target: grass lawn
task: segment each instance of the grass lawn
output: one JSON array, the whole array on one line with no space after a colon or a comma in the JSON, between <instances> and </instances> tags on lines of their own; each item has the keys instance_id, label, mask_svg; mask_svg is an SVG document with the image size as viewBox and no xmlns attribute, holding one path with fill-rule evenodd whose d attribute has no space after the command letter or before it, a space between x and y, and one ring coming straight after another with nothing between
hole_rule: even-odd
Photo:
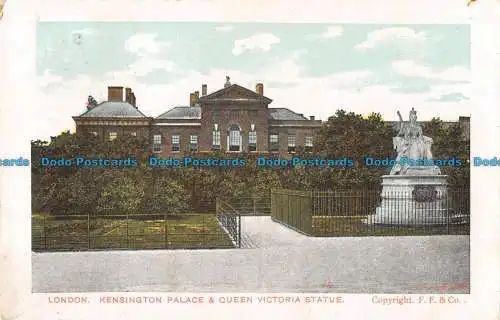
<instances>
[{"instance_id":1,"label":"grass lawn","mask_svg":"<svg viewBox=\"0 0 500 320\"><path fill-rule=\"evenodd\" d=\"M147 220L143 219L107 218L90 218L90 222L86 216L60 219L48 214L32 214L32 247L34 251L94 250L113 249L190 249L213 248L230 248L234 247L229 237L221 228L214 214L184 214L176 216L170 216L165 219Z\"/></svg>"},{"instance_id":2,"label":"grass lawn","mask_svg":"<svg viewBox=\"0 0 500 320\"><path fill-rule=\"evenodd\" d=\"M452 225L448 228L439 226L416 226L408 227L398 226L394 227L388 226L370 226L363 223L363 220L367 218L367 216L348 217L321 216L323 217L313 217L313 236L322 237L361 236L394 236L417 235L462 234L469 234L469 230L468 227L461 225Z\"/></svg>"}]
</instances>

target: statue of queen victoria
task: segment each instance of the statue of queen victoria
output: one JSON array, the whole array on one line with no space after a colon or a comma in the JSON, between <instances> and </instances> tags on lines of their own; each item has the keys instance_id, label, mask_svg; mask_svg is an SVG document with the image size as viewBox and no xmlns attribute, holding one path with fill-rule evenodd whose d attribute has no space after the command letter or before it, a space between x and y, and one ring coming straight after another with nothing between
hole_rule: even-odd
<instances>
[{"instance_id":1,"label":"statue of queen victoria","mask_svg":"<svg viewBox=\"0 0 500 320\"><path fill-rule=\"evenodd\" d=\"M422 128L417 122L417 112L412 108L409 115L409 121L404 122L399 111L398 114L400 121L400 127L397 136L393 138L394 148L397 152L397 157L390 174L382 176L382 183L381 202L374 215L369 215L365 222L370 225L430 225L437 224L442 225L450 222L447 192L447 176L441 174L440 168L433 162L431 148L434 139L423 135Z\"/></svg>"},{"instance_id":2,"label":"statue of queen victoria","mask_svg":"<svg viewBox=\"0 0 500 320\"><path fill-rule=\"evenodd\" d=\"M397 113L400 120L400 129L398 135L393 138L393 142L394 148L397 152L396 162L389 175L433 175L440 174L440 170L437 166L433 165L431 147L433 139L423 135L422 128L417 122L417 113L413 107L409 114L409 121L405 123L399 111Z\"/></svg>"}]
</instances>

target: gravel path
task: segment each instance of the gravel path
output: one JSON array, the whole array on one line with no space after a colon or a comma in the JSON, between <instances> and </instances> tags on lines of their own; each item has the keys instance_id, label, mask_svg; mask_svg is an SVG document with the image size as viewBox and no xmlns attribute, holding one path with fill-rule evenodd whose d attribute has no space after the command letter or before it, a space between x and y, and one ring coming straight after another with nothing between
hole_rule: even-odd
<instances>
[{"instance_id":1,"label":"gravel path","mask_svg":"<svg viewBox=\"0 0 500 320\"><path fill-rule=\"evenodd\" d=\"M470 248L468 236L378 237L341 238L309 238L271 221L269 217L242 217L243 242L248 249L210 250L170 250L51 253L32 253L33 292L157 291L170 292L311 292L363 293L438 293L441 289L448 293L469 293Z\"/></svg>"}]
</instances>

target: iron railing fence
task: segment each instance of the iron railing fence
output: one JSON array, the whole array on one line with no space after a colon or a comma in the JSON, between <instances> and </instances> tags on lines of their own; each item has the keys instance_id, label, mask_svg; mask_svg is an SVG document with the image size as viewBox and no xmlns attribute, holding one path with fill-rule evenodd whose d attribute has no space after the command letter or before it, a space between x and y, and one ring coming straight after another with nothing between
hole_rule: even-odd
<instances>
[{"instance_id":1,"label":"iron railing fence","mask_svg":"<svg viewBox=\"0 0 500 320\"><path fill-rule=\"evenodd\" d=\"M361 236L386 235L466 234L470 234L470 188L464 188L441 191L426 195L421 192L385 192L381 194L379 190L302 191L283 189L273 190L271 194L272 202L271 216L273 220L304 234L311 236Z\"/></svg>"},{"instance_id":2,"label":"iron railing fence","mask_svg":"<svg viewBox=\"0 0 500 320\"><path fill-rule=\"evenodd\" d=\"M271 218L275 221L279 222L294 230L308 235L312 235L312 227L313 223L312 218L312 201L311 192L307 191L281 189L271 191Z\"/></svg>"},{"instance_id":3,"label":"iron railing fence","mask_svg":"<svg viewBox=\"0 0 500 320\"><path fill-rule=\"evenodd\" d=\"M75 251L149 249L206 249L235 248L232 240L221 226L215 214L183 214L174 215L142 214L110 215L97 215L93 214L79 215L32 214L32 250L38 252L65 251Z\"/></svg>"},{"instance_id":4,"label":"iron railing fence","mask_svg":"<svg viewBox=\"0 0 500 320\"><path fill-rule=\"evenodd\" d=\"M227 233L236 247L241 248L241 214L233 206L222 200L217 199L216 204L216 214L217 218L225 232Z\"/></svg>"},{"instance_id":5,"label":"iron railing fence","mask_svg":"<svg viewBox=\"0 0 500 320\"><path fill-rule=\"evenodd\" d=\"M271 212L271 204L270 197L260 198L245 197L236 199L228 200L224 200L224 202L231 205L236 211L243 216L269 216Z\"/></svg>"}]
</instances>

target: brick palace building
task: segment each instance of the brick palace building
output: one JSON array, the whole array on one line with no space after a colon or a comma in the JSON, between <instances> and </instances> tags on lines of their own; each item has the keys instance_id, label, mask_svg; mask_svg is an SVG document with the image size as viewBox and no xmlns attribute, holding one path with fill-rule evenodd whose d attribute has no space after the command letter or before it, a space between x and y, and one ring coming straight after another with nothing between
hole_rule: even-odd
<instances>
[{"instance_id":1,"label":"brick palace building","mask_svg":"<svg viewBox=\"0 0 500 320\"><path fill-rule=\"evenodd\" d=\"M138 135L149 137L152 142L153 151L160 156L171 156L177 153L188 152L203 152L222 151L226 152L293 153L299 145L307 149L312 148L315 131L321 127L322 122L311 117L307 118L302 114L298 114L286 108L270 108L271 99L264 95L264 84L258 83L255 91L230 83L228 77L223 88L207 95L207 85L202 85L201 96L198 90L190 94L189 105L175 107L154 118L145 115L137 108L135 95L130 88L116 87L108 87L108 100L95 105L89 105L88 110L79 116L73 118L76 124L76 133L84 131L111 140L122 134Z\"/></svg>"},{"instance_id":2,"label":"brick palace building","mask_svg":"<svg viewBox=\"0 0 500 320\"><path fill-rule=\"evenodd\" d=\"M190 94L189 105L175 107L154 118L146 116L138 109L135 95L130 88L116 87L108 87L108 101L89 104L88 110L79 116L74 117L77 133L86 132L112 141L119 135L130 135L146 137L151 140L153 152L162 157L189 152L207 152L218 151L239 153L240 152L275 153L283 155L295 152L298 147L303 147L306 151L313 146L315 133L323 123L312 116L307 118L286 108L269 108L272 100L264 95L264 86L261 82L256 85L255 91L230 83L228 76L223 88L209 94L207 92L207 85L202 85L201 92L197 91ZM459 121L463 129L465 139L469 139L470 117L460 117Z\"/></svg>"}]
</instances>

